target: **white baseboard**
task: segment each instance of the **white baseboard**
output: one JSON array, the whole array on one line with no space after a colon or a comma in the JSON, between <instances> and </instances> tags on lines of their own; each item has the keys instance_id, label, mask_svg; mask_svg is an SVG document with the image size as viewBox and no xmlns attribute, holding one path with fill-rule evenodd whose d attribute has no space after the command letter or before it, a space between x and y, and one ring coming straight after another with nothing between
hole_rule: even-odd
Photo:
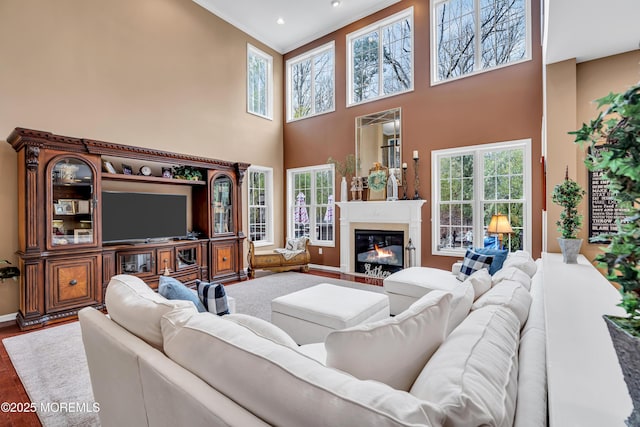
<instances>
[{"instance_id":1,"label":"white baseboard","mask_svg":"<svg viewBox=\"0 0 640 427\"><path fill-rule=\"evenodd\" d=\"M0 315L0 323L12 321L15 321L18 313L16 312L14 313L7 314L3 315Z\"/></svg>"},{"instance_id":2,"label":"white baseboard","mask_svg":"<svg viewBox=\"0 0 640 427\"><path fill-rule=\"evenodd\" d=\"M340 272L340 268L338 267L329 266L313 264L309 264L309 267L315 269L328 271L337 272L339 273Z\"/></svg>"}]
</instances>

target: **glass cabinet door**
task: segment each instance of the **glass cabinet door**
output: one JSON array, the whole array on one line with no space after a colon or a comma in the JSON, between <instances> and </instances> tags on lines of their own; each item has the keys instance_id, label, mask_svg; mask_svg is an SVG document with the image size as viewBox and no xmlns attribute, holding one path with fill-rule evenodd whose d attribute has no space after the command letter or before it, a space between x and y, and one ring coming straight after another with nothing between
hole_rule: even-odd
<instances>
[{"instance_id":1,"label":"glass cabinet door","mask_svg":"<svg viewBox=\"0 0 640 427\"><path fill-rule=\"evenodd\" d=\"M52 246L88 244L95 244L94 223L94 200L95 178L92 168L83 160L73 157L57 160L51 170L52 196L50 236Z\"/></svg>"},{"instance_id":2,"label":"glass cabinet door","mask_svg":"<svg viewBox=\"0 0 640 427\"><path fill-rule=\"evenodd\" d=\"M222 176L215 179L212 187L213 195L213 224L214 234L220 234L231 233L235 230L233 229L232 204L232 194L233 184L231 178L227 176Z\"/></svg>"}]
</instances>

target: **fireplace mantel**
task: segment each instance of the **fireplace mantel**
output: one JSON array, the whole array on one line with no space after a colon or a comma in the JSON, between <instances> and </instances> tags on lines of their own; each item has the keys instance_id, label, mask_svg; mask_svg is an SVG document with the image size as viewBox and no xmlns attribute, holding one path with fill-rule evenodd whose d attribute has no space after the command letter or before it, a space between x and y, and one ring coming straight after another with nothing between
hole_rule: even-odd
<instances>
[{"instance_id":1,"label":"fireplace mantel","mask_svg":"<svg viewBox=\"0 0 640 427\"><path fill-rule=\"evenodd\" d=\"M344 273L354 273L354 267L354 228L354 224L361 226L365 224L369 229L387 229L391 226L395 225L405 230L416 249L415 254L416 263L420 264L421 256L421 239L422 205L427 201L423 200L399 200L397 201L361 201L339 202L335 203L340 209L340 271Z\"/></svg>"}]
</instances>

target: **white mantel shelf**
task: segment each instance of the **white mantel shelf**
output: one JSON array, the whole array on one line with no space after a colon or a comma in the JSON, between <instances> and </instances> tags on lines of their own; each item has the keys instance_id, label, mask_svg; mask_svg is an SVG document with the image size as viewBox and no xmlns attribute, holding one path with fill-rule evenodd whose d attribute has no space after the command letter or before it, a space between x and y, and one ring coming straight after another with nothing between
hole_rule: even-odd
<instances>
[{"instance_id":1,"label":"white mantel shelf","mask_svg":"<svg viewBox=\"0 0 640 427\"><path fill-rule=\"evenodd\" d=\"M422 205L427 201L423 200L399 200L397 201L361 201L337 202L336 204L340 209L340 271L344 273L353 273L353 235L352 224L371 224L371 228L375 230L375 224L396 224L407 228L408 235L416 249L415 257L419 265L421 258L421 237Z\"/></svg>"}]
</instances>

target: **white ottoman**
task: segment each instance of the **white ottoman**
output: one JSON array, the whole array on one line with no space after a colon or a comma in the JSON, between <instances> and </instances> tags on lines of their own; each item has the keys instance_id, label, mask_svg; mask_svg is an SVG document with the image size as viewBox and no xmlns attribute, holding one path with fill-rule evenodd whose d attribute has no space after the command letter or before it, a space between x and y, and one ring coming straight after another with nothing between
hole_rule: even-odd
<instances>
[{"instance_id":1,"label":"white ottoman","mask_svg":"<svg viewBox=\"0 0 640 427\"><path fill-rule=\"evenodd\" d=\"M294 340L299 345L311 343L323 342L330 331L343 329L366 322L376 321L389 317L389 299L385 294L372 292L328 284L321 284L274 299L271 303L271 322L287 332Z\"/></svg>"},{"instance_id":2,"label":"white ottoman","mask_svg":"<svg viewBox=\"0 0 640 427\"><path fill-rule=\"evenodd\" d=\"M390 300L390 314L395 315L399 314L424 295L433 290L442 290L452 293L451 309L449 319L448 332L454 329L468 314L474 299L474 291L471 284L462 282L450 271L427 267L410 267L392 274L383 280L383 287Z\"/></svg>"}]
</instances>

